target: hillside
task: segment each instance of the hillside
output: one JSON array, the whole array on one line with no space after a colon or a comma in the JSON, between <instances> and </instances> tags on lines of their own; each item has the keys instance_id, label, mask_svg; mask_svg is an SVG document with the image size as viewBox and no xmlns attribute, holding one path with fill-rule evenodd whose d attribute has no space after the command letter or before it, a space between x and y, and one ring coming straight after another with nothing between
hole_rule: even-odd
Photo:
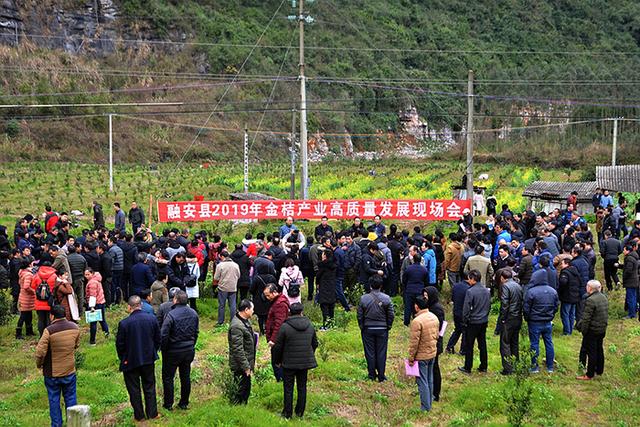
<instances>
[{"instance_id":1,"label":"hillside","mask_svg":"<svg viewBox=\"0 0 640 427\"><path fill-rule=\"evenodd\" d=\"M610 152L611 123L600 119L611 117L637 118L638 82L637 70L640 62L640 4L631 0L547 1L492 0L470 4L463 1L376 0L343 2L319 0L306 8L315 20L306 30L306 56L310 107L309 125L319 157L362 151L396 154L398 148L409 146L404 152L450 150L445 156L459 157L466 112L466 70L476 71L476 129L499 129L477 134L479 159L571 167L586 161L606 162ZM252 157L263 160L287 156L293 109L297 102L297 30L285 17L293 13L290 1L128 0L11 2L0 5L1 29L0 103L9 105L90 103L183 102L174 106L114 107L3 108L0 112L4 133L0 138L1 160L34 159L104 161L107 145L107 113L133 114L138 120L116 116L114 128L116 160L151 162L185 160L229 160L241 154L242 128L268 132L251 133ZM640 161L631 144L639 131L635 122L625 122L620 128L619 159ZM179 123L210 127L204 131L157 122ZM577 122L586 123L538 129L532 126ZM521 155L524 146L537 148L526 157ZM415 106L415 114L398 114L410 108ZM569 155L558 156L558 144Z\"/></svg>"}]
</instances>

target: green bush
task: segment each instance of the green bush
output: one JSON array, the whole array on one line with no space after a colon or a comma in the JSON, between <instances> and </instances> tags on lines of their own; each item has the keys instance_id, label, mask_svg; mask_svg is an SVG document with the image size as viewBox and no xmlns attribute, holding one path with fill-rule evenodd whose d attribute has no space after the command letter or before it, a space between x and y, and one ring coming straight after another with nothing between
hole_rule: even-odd
<instances>
[{"instance_id":1,"label":"green bush","mask_svg":"<svg viewBox=\"0 0 640 427\"><path fill-rule=\"evenodd\" d=\"M8 324L12 316L11 309L11 302L10 297L8 294L8 290L2 290L0 293L0 325Z\"/></svg>"}]
</instances>

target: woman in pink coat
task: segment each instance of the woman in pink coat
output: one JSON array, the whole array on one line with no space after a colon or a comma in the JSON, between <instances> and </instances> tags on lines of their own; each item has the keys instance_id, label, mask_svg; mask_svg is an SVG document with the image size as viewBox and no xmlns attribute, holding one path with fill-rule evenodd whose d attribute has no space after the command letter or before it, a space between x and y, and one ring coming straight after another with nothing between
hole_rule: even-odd
<instances>
[{"instance_id":1,"label":"woman in pink coat","mask_svg":"<svg viewBox=\"0 0 640 427\"><path fill-rule=\"evenodd\" d=\"M94 272L90 267L85 270L84 276L87 281L85 292L86 303L89 311L94 312L100 309L102 316L102 320L99 322L106 338L109 336L109 329L106 321L105 304L106 302L101 282L102 278L101 274L98 272ZM90 322L90 345L96 345L97 322Z\"/></svg>"},{"instance_id":2,"label":"woman in pink coat","mask_svg":"<svg viewBox=\"0 0 640 427\"><path fill-rule=\"evenodd\" d=\"M29 259L23 259L20 264L19 277L19 282L20 290L18 304L20 315L16 330L16 339L22 339L22 326L25 325L26 332L26 336L34 336L32 320L33 320L33 310L35 310L35 290L30 286L33 278L33 261Z\"/></svg>"}]
</instances>

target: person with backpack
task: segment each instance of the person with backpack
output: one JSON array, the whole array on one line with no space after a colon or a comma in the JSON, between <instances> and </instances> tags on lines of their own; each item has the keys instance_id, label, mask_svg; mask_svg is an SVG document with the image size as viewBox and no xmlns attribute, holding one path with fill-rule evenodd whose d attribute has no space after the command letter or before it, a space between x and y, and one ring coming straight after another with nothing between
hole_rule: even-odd
<instances>
[{"instance_id":1,"label":"person with backpack","mask_svg":"<svg viewBox=\"0 0 640 427\"><path fill-rule=\"evenodd\" d=\"M32 320L32 313L35 308L35 292L31 285L33 278L33 259L22 259L21 261L19 273L19 280L20 292L18 302L18 306L20 314L16 330L16 339L22 339L22 327L24 324L25 328L26 336L34 336Z\"/></svg>"},{"instance_id":2,"label":"person with backpack","mask_svg":"<svg viewBox=\"0 0 640 427\"><path fill-rule=\"evenodd\" d=\"M282 293L288 297L290 305L296 302L301 302L301 287L304 283L304 277L292 258L286 258L285 265L282 269L278 285L282 288Z\"/></svg>"},{"instance_id":3,"label":"person with backpack","mask_svg":"<svg viewBox=\"0 0 640 427\"><path fill-rule=\"evenodd\" d=\"M56 271L52 267L50 261L44 261L35 274L31 284L32 288L35 292L35 308L38 319L38 326L39 336L42 336L44 330L49 324L49 313L53 305L54 305L53 294L57 279Z\"/></svg>"},{"instance_id":4,"label":"person with backpack","mask_svg":"<svg viewBox=\"0 0 640 427\"><path fill-rule=\"evenodd\" d=\"M84 276L87 281L85 296L86 296L86 303L89 311L93 312L97 310L101 312L101 316L102 320L99 322L104 333L105 337L109 337L109 329L106 320L106 314L105 309L106 303L101 282L101 276L99 272L94 272L90 267L85 270ZM98 321L90 323L90 345L94 346L96 342L97 325Z\"/></svg>"},{"instance_id":5,"label":"person with backpack","mask_svg":"<svg viewBox=\"0 0 640 427\"><path fill-rule=\"evenodd\" d=\"M198 259L194 253L188 251L186 257L187 265L189 273L188 280L185 280L185 289L188 299L189 305L193 310L197 312L197 300L199 297L199 280L201 273L200 267Z\"/></svg>"}]
</instances>

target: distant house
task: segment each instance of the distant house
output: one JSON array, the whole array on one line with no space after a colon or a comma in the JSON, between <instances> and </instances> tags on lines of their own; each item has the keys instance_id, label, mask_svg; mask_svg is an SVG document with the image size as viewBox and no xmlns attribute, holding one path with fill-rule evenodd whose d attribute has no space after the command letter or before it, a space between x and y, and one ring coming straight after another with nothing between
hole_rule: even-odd
<instances>
[{"instance_id":1,"label":"distant house","mask_svg":"<svg viewBox=\"0 0 640 427\"><path fill-rule=\"evenodd\" d=\"M535 181L524 190L523 196L528 198L527 204L527 208L536 212L550 212L557 208L562 209L566 209L566 202L571 192L576 191L578 194L577 198L578 202L578 212L581 214L592 212L591 200L597 186L596 182L559 182Z\"/></svg>"},{"instance_id":2,"label":"distant house","mask_svg":"<svg viewBox=\"0 0 640 427\"><path fill-rule=\"evenodd\" d=\"M261 193L253 192L247 193L230 193L230 200L240 200L244 201L255 200L277 200L277 198Z\"/></svg>"},{"instance_id":3,"label":"distant house","mask_svg":"<svg viewBox=\"0 0 640 427\"><path fill-rule=\"evenodd\" d=\"M600 166L596 167L596 180L598 188L606 189L612 191L619 192L640 193L640 165L625 165L621 166Z\"/></svg>"}]
</instances>

